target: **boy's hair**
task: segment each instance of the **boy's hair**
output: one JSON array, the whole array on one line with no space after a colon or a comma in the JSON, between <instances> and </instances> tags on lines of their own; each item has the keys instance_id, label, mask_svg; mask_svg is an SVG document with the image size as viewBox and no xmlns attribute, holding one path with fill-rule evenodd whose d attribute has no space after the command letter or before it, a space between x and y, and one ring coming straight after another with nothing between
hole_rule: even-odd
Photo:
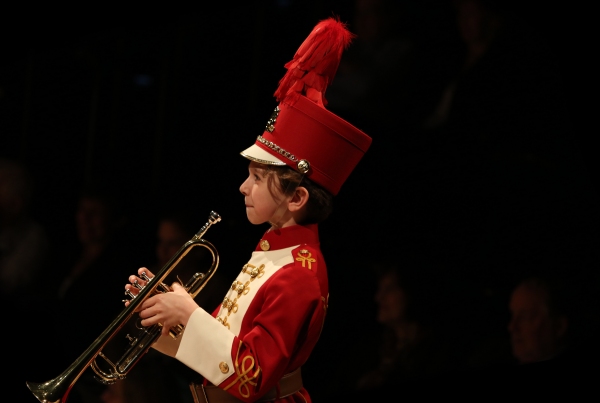
<instances>
[{"instance_id":1,"label":"boy's hair","mask_svg":"<svg viewBox=\"0 0 600 403\"><path fill-rule=\"evenodd\" d=\"M276 185L279 191L286 196L290 196L295 190L299 186L305 187L310 195L306 205L305 214L299 218L299 224L310 224L319 223L325 220L331 213L333 206L333 195L329 192L307 178L300 173L286 166L264 165L265 173L268 177L267 181L271 193L273 193L272 187ZM279 180L278 182L274 181L274 174Z\"/></svg>"}]
</instances>

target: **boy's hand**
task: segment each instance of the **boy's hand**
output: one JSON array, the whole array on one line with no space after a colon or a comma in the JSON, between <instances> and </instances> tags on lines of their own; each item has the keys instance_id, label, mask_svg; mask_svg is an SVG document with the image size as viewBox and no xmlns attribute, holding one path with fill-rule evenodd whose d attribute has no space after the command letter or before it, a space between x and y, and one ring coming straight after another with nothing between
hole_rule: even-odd
<instances>
[{"instance_id":1,"label":"boy's hand","mask_svg":"<svg viewBox=\"0 0 600 403\"><path fill-rule=\"evenodd\" d=\"M147 281L142 278L142 273L149 278L153 278L154 274L144 267L138 269L138 276L132 275L128 279L130 283L125 285L125 291L137 296L140 290L138 289L136 285L143 286L147 285ZM129 304L129 299L124 301L126 308ZM136 311L140 311L139 307Z\"/></svg>"},{"instance_id":2,"label":"boy's hand","mask_svg":"<svg viewBox=\"0 0 600 403\"><path fill-rule=\"evenodd\" d=\"M173 291L156 295L144 301L141 306L140 317L142 319L141 324L144 326L150 326L158 323L162 324L162 335L165 336L169 334L169 329L180 324L186 326L190 316L198 307L198 306L189 293L178 283L174 283L172 286Z\"/></svg>"}]
</instances>

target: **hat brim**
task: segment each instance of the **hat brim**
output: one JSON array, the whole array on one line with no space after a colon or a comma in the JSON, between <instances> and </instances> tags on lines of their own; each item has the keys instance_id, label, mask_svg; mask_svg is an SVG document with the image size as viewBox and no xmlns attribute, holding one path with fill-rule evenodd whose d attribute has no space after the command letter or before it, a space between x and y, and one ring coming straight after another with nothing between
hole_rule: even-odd
<instances>
[{"instance_id":1,"label":"hat brim","mask_svg":"<svg viewBox=\"0 0 600 403\"><path fill-rule=\"evenodd\" d=\"M262 164L282 166L287 164L274 156L257 145L254 144L248 148L240 153L244 157L248 159Z\"/></svg>"}]
</instances>

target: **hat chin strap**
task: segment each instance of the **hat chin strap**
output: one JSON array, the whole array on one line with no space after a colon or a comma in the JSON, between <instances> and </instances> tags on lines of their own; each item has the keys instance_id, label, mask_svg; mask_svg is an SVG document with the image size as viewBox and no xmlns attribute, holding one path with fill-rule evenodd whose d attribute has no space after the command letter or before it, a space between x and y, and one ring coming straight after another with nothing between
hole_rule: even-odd
<instances>
[{"instance_id":1,"label":"hat chin strap","mask_svg":"<svg viewBox=\"0 0 600 403\"><path fill-rule=\"evenodd\" d=\"M284 216L287 209L282 209L283 202L282 202L276 211L268 222L271 226L271 229L277 229L282 228L283 224L281 224L281 221ZM276 216L279 211L280 213L278 217L276 217Z\"/></svg>"},{"instance_id":2,"label":"hat chin strap","mask_svg":"<svg viewBox=\"0 0 600 403\"><path fill-rule=\"evenodd\" d=\"M267 222L272 225L272 229L277 229L283 227L280 223L282 219L288 210L287 207L283 208L287 200L288 196L285 194L291 194L292 198L296 190L302 182L305 175L304 173L296 185L289 183L288 186L283 193L283 199L279 204L275 212L272 216ZM294 186L293 191L290 192L292 186Z\"/></svg>"}]
</instances>

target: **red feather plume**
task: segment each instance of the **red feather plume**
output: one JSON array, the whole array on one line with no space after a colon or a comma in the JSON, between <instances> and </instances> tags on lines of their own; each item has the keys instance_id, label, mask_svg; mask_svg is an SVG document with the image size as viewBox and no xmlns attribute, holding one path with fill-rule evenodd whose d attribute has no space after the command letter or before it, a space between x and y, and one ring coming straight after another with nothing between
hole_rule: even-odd
<instances>
[{"instance_id":1,"label":"red feather plume","mask_svg":"<svg viewBox=\"0 0 600 403\"><path fill-rule=\"evenodd\" d=\"M301 94L324 107L327 103L324 95L328 85L332 82L338 68L343 50L348 47L355 35L348 31L345 23L340 22L338 18L329 18L319 22L297 50L292 60L285 64L288 71L280 81L279 86L274 94L277 101L293 105Z\"/></svg>"}]
</instances>

